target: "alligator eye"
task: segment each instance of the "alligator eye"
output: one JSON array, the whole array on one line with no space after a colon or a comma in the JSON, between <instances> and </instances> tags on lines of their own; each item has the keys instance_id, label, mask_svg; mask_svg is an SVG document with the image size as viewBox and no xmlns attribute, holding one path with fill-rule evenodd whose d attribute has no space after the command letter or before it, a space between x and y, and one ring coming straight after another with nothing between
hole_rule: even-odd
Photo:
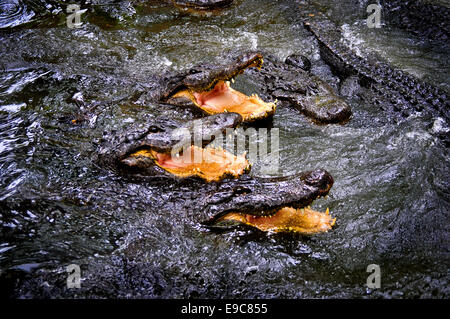
<instances>
[{"instance_id":1,"label":"alligator eye","mask_svg":"<svg viewBox=\"0 0 450 319\"><path fill-rule=\"evenodd\" d=\"M160 128L160 127L152 125L152 126L149 127L148 132L151 133L156 133L164 131Z\"/></svg>"}]
</instances>

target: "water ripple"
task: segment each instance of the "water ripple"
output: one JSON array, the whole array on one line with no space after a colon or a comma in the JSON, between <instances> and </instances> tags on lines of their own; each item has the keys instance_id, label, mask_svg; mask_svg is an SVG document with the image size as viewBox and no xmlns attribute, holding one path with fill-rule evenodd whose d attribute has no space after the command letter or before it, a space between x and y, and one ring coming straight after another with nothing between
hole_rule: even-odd
<instances>
[{"instance_id":1,"label":"water ripple","mask_svg":"<svg viewBox=\"0 0 450 319\"><path fill-rule=\"evenodd\" d=\"M17 26L28 22L35 16L34 12L27 8L26 4L19 0L8 0L0 2L0 28L9 28Z\"/></svg>"}]
</instances>

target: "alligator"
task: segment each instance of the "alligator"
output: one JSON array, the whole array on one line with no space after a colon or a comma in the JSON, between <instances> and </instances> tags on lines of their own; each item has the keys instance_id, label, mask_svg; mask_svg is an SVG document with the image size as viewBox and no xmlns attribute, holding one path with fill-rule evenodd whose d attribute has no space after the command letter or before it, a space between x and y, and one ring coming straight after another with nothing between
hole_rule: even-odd
<instances>
[{"instance_id":1,"label":"alligator","mask_svg":"<svg viewBox=\"0 0 450 319\"><path fill-rule=\"evenodd\" d=\"M197 178L208 182L219 181L227 176L237 177L250 170L250 164L244 155L236 156L222 149L209 147L205 148L214 138L226 132L227 129L234 128L242 122L242 116L236 113L221 113L184 123L163 117L151 118L146 119L144 123L133 124L120 131L113 134L105 133L98 151L98 160L101 165L129 175L142 178Z\"/></svg>"},{"instance_id":2,"label":"alligator","mask_svg":"<svg viewBox=\"0 0 450 319\"><path fill-rule=\"evenodd\" d=\"M433 41L438 41L444 43L448 41L450 33L448 17L450 16L450 5L448 1L424 0L381 0L380 3L382 5L384 17L389 23L406 30L418 36L427 38Z\"/></svg>"},{"instance_id":3,"label":"alligator","mask_svg":"<svg viewBox=\"0 0 450 319\"><path fill-rule=\"evenodd\" d=\"M213 191L202 200L200 207L204 207L199 214L202 224L215 228L224 228L245 225L267 232L293 232L305 235L311 235L328 231L334 226L336 219L332 218L328 208L323 212L313 210L309 205L316 199L327 195L331 188L334 181L331 175L325 170L317 169L317 170L296 174L291 176L268 178L255 177L244 175L237 179L225 181L212 187Z\"/></svg>"},{"instance_id":4,"label":"alligator","mask_svg":"<svg viewBox=\"0 0 450 319\"><path fill-rule=\"evenodd\" d=\"M207 146L213 138L242 122L242 118L239 114L230 112L218 114L183 123L160 117L145 120L144 124L132 124L123 130L106 133L98 149L97 162L103 167L114 169L125 177L134 181L143 178L152 183L160 183L161 187L168 184L194 195L197 202L193 207L199 208L192 217L209 228L224 228L245 225L264 231L275 232L293 232L309 235L328 231L335 223L328 210L324 212L315 211L308 206L317 198L327 195L333 184L333 177L327 172L320 169L291 176L269 178L253 177L248 174L250 166L244 155L235 156L227 151ZM195 163L190 156L187 160L184 152L195 146L205 159L212 159L211 163L204 164L204 160ZM182 149L184 160L175 162L173 154L177 154ZM195 145L196 135L200 141ZM178 134L184 130L189 134Z\"/></svg>"},{"instance_id":5,"label":"alligator","mask_svg":"<svg viewBox=\"0 0 450 319\"><path fill-rule=\"evenodd\" d=\"M399 117L390 116L395 122L408 117L415 112L425 112L433 116L439 116L448 121L449 115L449 104L446 92L407 73L394 67L375 53L358 54L342 41L343 37L341 29L324 14L314 9L303 8L303 22L306 29L310 31L318 41L321 58L330 66L334 74L341 78L342 82L351 77L356 77L360 85L367 90L366 98L369 103L378 105L382 110L387 111L391 114L399 114Z\"/></svg>"},{"instance_id":6,"label":"alligator","mask_svg":"<svg viewBox=\"0 0 450 319\"><path fill-rule=\"evenodd\" d=\"M351 107L337 94L333 88L324 81L309 72L311 68L311 63L305 56L294 54L287 57L284 62L279 61L273 56L269 54L265 54L265 63L259 71L249 70L250 76L265 84L261 89L261 95L264 97L269 97L277 100L279 106L290 106L298 110L308 118L317 124L329 124L336 123L343 124L349 121L352 115Z\"/></svg>"},{"instance_id":7,"label":"alligator","mask_svg":"<svg viewBox=\"0 0 450 319\"><path fill-rule=\"evenodd\" d=\"M268 55L263 65L263 52L246 52L241 54L233 53L224 53L216 63L203 63L180 73L175 73L168 72L150 79L149 90L146 94L147 98L155 102L183 106L193 106L208 114L214 114L222 112L236 112L242 115L244 122L252 122L271 118L275 112L277 100L293 106L317 123L343 123L349 120L352 113L350 108L344 100L338 97L334 90L323 81L304 70L309 62L300 58L290 57L285 63L277 61L274 57ZM245 72L262 83L260 90L266 100L275 100L275 102L265 102L256 94L246 95L232 88L230 82L234 83L238 75Z\"/></svg>"}]
</instances>

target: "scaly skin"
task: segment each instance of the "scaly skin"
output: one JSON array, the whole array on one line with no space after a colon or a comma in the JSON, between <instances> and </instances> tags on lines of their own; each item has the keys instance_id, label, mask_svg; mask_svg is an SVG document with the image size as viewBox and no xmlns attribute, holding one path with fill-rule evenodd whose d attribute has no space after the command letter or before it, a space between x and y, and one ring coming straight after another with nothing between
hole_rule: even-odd
<instances>
[{"instance_id":1,"label":"scaly skin","mask_svg":"<svg viewBox=\"0 0 450 319\"><path fill-rule=\"evenodd\" d=\"M176 93L187 88L191 90L209 90L219 81L231 81L244 71L257 79L257 83L260 87L264 100L279 100L283 103L293 106L317 123L325 124L330 123L344 123L350 119L352 113L350 107L343 99L339 98L332 88L318 78L306 72L310 67L310 63L306 58L297 56L289 57L285 63L277 61L274 57L267 55L263 64L263 56L261 52L245 52L247 53L225 55L215 64L201 64L187 71L177 74L167 73L150 80L150 89L146 94L146 98L161 103L165 103L182 106L195 106L189 99L176 97ZM275 105L264 113L244 120L248 122L270 118L275 113Z\"/></svg>"},{"instance_id":2,"label":"scaly skin","mask_svg":"<svg viewBox=\"0 0 450 319\"><path fill-rule=\"evenodd\" d=\"M449 22L450 10L449 3L444 4L443 1L427 0L381 0L380 3L383 8L383 17L391 24L395 24L397 27L402 28L418 36L445 43L449 40L450 32L450 26Z\"/></svg>"},{"instance_id":3,"label":"scaly skin","mask_svg":"<svg viewBox=\"0 0 450 319\"><path fill-rule=\"evenodd\" d=\"M374 100L384 108L400 113L405 117L416 111L425 111L435 116L441 116L448 120L449 114L448 99L446 93L440 89L421 81L406 73L393 67L382 59L374 54L363 57L359 56L339 40L343 39L338 27L323 14L319 12L305 12L304 20L305 27L315 36L318 41L322 59L330 65L335 73L342 78L354 75L358 76L362 85L372 90Z\"/></svg>"},{"instance_id":4,"label":"scaly skin","mask_svg":"<svg viewBox=\"0 0 450 319\"><path fill-rule=\"evenodd\" d=\"M237 180L232 181L228 181L219 185L211 195L205 198L207 208L205 210L209 219L213 218L217 218L226 214L235 212L248 214L256 216L270 216L280 209L286 207L301 208L306 207L319 197L326 196L334 183L332 176L327 172L321 169L286 177L262 178L243 176Z\"/></svg>"}]
</instances>

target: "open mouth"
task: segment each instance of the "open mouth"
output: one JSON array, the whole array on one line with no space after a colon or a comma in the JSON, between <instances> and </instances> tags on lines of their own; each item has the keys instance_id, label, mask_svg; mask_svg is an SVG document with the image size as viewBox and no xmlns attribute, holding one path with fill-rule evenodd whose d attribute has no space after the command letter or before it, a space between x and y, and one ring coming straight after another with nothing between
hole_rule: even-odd
<instances>
[{"instance_id":1,"label":"open mouth","mask_svg":"<svg viewBox=\"0 0 450 319\"><path fill-rule=\"evenodd\" d=\"M174 94L172 98L186 98L193 102L198 107L208 114L214 114L226 112L233 112L238 113L243 117L243 121L250 122L270 117L274 115L277 105L273 102L264 102L258 95L254 94L249 96L232 88L230 82L234 83L236 77L243 72L246 68L255 67L261 68L262 62L262 57L258 57L240 69L231 76L226 78L222 76L213 81L209 87L203 88L197 88L185 87Z\"/></svg>"},{"instance_id":2,"label":"open mouth","mask_svg":"<svg viewBox=\"0 0 450 319\"><path fill-rule=\"evenodd\" d=\"M236 156L225 150L211 147L203 148L192 145L181 154L177 154L177 156L173 156L169 153L160 153L152 149L142 149L128 156L123 162L130 166L142 159L151 159L155 164L171 174L181 178L192 177L198 177L208 182L219 181L227 176L235 178L249 171L251 166L246 158L245 154Z\"/></svg>"},{"instance_id":3,"label":"open mouth","mask_svg":"<svg viewBox=\"0 0 450 319\"><path fill-rule=\"evenodd\" d=\"M249 214L232 212L226 214L218 219L217 223L224 221L229 221L236 222L251 226L266 232L294 232L306 235L311 235L328 231L334 226L336 219L331 217L328 209L324 212L313 211L310 207L297 209L289 207L285 207L280 209L273 214L268 216L258 216Z\"/></svg>"}]
</instances>

